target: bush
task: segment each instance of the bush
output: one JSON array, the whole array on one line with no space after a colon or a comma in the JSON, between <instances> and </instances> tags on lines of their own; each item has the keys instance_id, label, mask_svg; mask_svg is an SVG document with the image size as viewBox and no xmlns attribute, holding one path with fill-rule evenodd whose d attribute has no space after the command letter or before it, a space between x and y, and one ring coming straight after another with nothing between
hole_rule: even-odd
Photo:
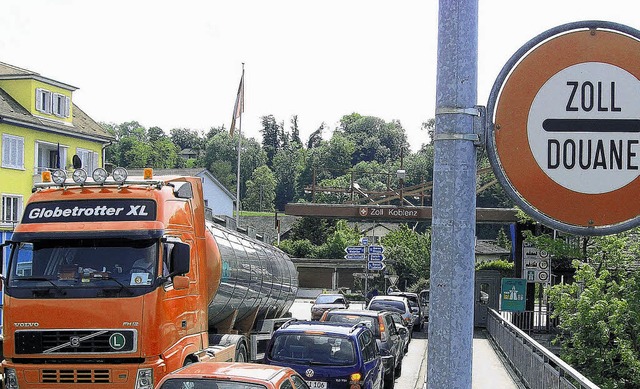
<instances>
[{"instance_id":1,"label":"bush","mask_svg":"<svg viewBox=\"0 0 640 389\"><path fill-rule=\"evenodd\" d=\"M504 260L497 260L491 261L483 262L476 264L476 270L497 270L501 273L502 277L514 277L515 273L515 268L514 263Z\"/></svg>"}]
</instances>

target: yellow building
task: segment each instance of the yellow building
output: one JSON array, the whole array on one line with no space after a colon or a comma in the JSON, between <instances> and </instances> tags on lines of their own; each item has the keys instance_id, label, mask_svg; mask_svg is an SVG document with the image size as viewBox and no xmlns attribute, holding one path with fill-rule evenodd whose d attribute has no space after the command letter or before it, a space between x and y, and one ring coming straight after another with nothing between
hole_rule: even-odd
<instances>
[{"instance_id":1,"label":"yellow building","mask_svg":"<svg viewBox=\"0 0 640 389\"><path fill-rule=\"evenodd\" d=\"M73 158L82 162L82 166L90 175L94 168L103 166L104 150L115 138L74 104L72 94L77 88L68 84L45 77L35 72L0 62L0 143L1 147L0 182L1 205L0 212L0 233L3 242L10 234L16 222L21 218L23 206L31 193L34 182L39 182L42 171L59 167L69 170L73 169Z\"/></svg>"}]
</instances>

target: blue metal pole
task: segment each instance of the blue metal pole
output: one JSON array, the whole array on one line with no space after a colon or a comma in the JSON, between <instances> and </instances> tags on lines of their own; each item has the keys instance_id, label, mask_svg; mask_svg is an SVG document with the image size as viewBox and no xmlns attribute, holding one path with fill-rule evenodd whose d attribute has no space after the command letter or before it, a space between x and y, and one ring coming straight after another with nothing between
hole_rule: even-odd
<instances>
[{"instance_id":1,"label":"blue metal pole","mask_svg":"<svg viewBox=\"0 0 640 389\"><path fill-rule=\"evenodd\" d=\"M474 281L476 205L476 155L474 127L474 117L480 113L476 107L477 95L477 50L478 0L439 0L438 40L438 63L436 93L436 114L434 170L432 240L429 319L426 384L429 389L451 388L464 389L472 387L472 358L474 295Z\"/></svg>"}]
</instances>

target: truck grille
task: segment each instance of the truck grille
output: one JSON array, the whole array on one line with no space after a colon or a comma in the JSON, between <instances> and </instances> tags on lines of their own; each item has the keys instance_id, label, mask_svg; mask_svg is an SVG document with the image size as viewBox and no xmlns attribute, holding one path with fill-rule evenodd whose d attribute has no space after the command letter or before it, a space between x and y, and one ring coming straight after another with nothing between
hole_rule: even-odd
<instances>
[{"instance_id":1,"label":"truck grille","mask_svg":"<svg viewBox=\"0 0 640 389\"><path fill-rule=\"evenodd\" d=\"M133 330L49 330L42 331L31 330L15 332L15 350L16 354L94 354L98 353L102 354L106 353L110 354L125 353L136 351L137 331Z\"/></svg>"},{"instance_id":2,"label":"truck grille","mask_svg":"<svg viewBox=\"0 0 640 389\"><path fill-rule=\"evenodd\" d=\"M80 370L72 369L44 369L42 372L42 383L107 383L111 382L110 370L104 369L84 369Z\"/></svg>"}]
</instances>

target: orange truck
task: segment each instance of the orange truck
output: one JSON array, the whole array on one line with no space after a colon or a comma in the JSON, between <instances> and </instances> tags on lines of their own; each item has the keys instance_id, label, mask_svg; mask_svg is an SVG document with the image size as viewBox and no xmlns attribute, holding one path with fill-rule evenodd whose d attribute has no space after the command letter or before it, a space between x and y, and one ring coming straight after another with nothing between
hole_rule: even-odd
<instances>
[{"instance_id":1,"label":"orange truck","mask_svg":"<svg viewBox=\"0 0 640 389\"><path fill-rule=\"evenodd\" d=\"M298 274L289 257L275 247L206 219L201 178L194 177L153 177L150 169L145 171L145 177L130 180L125 169L117 168L109 174L99 167L89 180L83 169L73 171L73 181L61 170L43 174L43 182L36 185L10 241L4 243L9 254L4 280L3 343L4 360L2 364L6 389L102 387L106 388L151 389L165 375L185 365L198 361L250 361L259 359L273 331L286 320L298 288Z\"/></svg>"}]
</instances>

